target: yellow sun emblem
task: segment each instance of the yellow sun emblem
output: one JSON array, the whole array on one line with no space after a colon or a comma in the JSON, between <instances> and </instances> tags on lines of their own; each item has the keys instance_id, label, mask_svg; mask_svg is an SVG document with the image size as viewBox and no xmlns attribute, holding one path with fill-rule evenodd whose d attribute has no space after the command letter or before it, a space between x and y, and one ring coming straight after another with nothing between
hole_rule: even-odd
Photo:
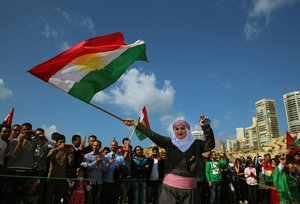
<instances>
[{"instance_id":1,"label":"yellow sun emblem","mask_svg":"<svg viewBox=\"0 0 300 204\"><path fill-rule=\"evenodd\" d=\"M104 68L104 65L102 57L98 54L87 54L79 57L74 60L74 64L80 68L81 68L87 71L96 71Z\"/></svg>"}]
</instances>

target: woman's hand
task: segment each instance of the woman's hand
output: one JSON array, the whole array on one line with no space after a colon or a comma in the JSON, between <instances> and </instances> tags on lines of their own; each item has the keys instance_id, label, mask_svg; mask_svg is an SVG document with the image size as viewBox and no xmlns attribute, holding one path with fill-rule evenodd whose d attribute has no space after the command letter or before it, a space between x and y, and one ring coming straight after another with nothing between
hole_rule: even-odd
<instances>
[{"instance_id":1,"label":"woman's hand","mask_svg":"<svg viewBox=\"0 0 300 204\"><path fill-rule=\"evenodd\" d=\"M200 126L210 125L210 121L211 122L209 118L204 116L205 115L200 115L200 117L199 122Z\"/></svg>"},{"instance_id":2,"label":"woman's hand","mask_svg":"<svg viewBox=\"0 0 300 204\"><path fill-rule=\"evenodd\" d=\"M124 124L128 126L137 126L138 122L136 120L129 118L128 118L124 120Z\"/></svg>"}]
</instances>

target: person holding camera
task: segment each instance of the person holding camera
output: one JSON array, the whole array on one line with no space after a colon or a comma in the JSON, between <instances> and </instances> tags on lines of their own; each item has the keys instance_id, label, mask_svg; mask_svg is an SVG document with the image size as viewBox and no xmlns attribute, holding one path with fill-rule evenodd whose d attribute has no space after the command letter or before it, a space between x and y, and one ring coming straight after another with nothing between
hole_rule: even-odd
<instances>
[{"instance_id":1,"label":"person holding camera","mask_svg":"<svg viewBox=\"0 0 300 204\"><path fill-rule=\"evenodd\" d=\"M10 181L10 187L12 189L6 198L8 198L10 203L18 203L21 201L25 201L26 193L26 189L23 184L27 182L26 176L30 176L32 173L32 165L34 160L35 150L37 146L37 142L31 123L24 123L21 127L21 132L18 138L12 139L9 144L9 160L7 164L7 175L25 176L21 178L12 177Z\"/></svg>"},{"instance_id":2,"label":"person holding camera","mask_svg":"<svg viewBox=\"0 0 300 204\"><path fill-rule=\"evenodd\" d=\"M197 181L196 177L198 168L198 163L202 158L202 153L209 151L215 147L214 135L209 123L209 119L204 116L200 116L200 120L199 123L205 135L206 141L199 140L194 138L190 131L190 126L185 120L178 120L173 123L173 130L174 134L171 138L163 136L153 131L134 119L129 118L124 120L124 124L128 126L135 126L137 130L151 139L154 143L163 148L166 149L166 158L165 162L166 168L166 174L165 174L159 200L159 203L172 203L193 204L199 203L199 198L197 190Z\"/></svg>"},{"instance_id":3,"label":"person holding camera","mask_svg":"<svg viewBox=\"0 0 300 204\"><path fill-rule=\"evenodd\" d=\"M103 187L101 197L101 203L108 203L106 204L112 203L110 204L118 203L118 200L120 192L119 184L117 181L122 170L125 169L125 160L122 154L118 152L118 142L114 139L111 143L110 148L111 152L107 153L105 156L105 162L106 164L110 164L107 169L108 170L104 172L103 177Z\"/></svg>"}]
</instances>

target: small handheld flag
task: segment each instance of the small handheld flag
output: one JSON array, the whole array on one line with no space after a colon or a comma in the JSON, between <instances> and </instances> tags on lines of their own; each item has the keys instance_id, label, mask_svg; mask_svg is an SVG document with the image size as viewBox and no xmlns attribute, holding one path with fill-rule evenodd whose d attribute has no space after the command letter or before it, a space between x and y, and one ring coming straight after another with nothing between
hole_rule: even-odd
<instances>
[{"instance_id":1,"label":"small handheld flag","mask_svg":"<svg viewBox=\"0 0 300 204\"><path fill-rule=\"evenodd\" d=\"M2 123L2 125L6 125L4 124L9 125L11 126L12 125L12 121L14 112L14 108L12 108L12 109L8 115L6 117Z\"/></svg>"},{"instance_id":2,"label":"small handheld flag","mask_svg":"<svg viewBox=\"0 0 300 204\"><path fill-rule=\"evenodd\" d=\"M150 128L150 127L147 115L146 107L144 106L142 110L138 119L138 121L147 127ZM145 135L141 133L136 129L135 128L135 132L139 140L141 140L141 141L145 139L146 137Z\"/></svg>"},{"instance_id":3,"label":"small handheld flag","mask_svg":"<svg viewBox=\"0 0 300 204\"><path fill-rule=\"evenodd\" d=\"M288 131L286 131L286 149L289 149L291 147L291 143L295 142L294 141L294 140Z\"/></svg>"},{"instance_id":4,"label":"small handheld flag","mask_svg":"<svg viewBox=\"0 0 300 204\"><path fill-rule=\"evenodd\" d=\"M299 146L300 144L300 130L299 130L296 140L294 142L290 143L290 146Z\"/></svg>"}]
</instances>

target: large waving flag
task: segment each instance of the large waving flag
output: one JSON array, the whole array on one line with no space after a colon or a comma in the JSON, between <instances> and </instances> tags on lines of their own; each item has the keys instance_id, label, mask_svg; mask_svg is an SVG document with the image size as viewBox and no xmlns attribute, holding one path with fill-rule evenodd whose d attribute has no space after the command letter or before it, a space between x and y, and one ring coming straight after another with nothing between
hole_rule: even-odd
<instances>
[{"instance_id":1,"label":"large waving flag","mask_svg":"<svg viewBox=\"0 0 300 204\"><path fill-rule=\"evenodd\" d=\"M12 121L14 112L14 108L12 108L10 112L6 117L2 123L2 125L6 125L4 124L9 125L11 126L12 125Z\"/></svg>"},{"instance_id":2,"label":"large waving flag","mask_svg":"<svg viewBox=\"0 0 300 204\"><path fill-rule=\"evenodd\" d=\"M119 79L120 77L134 61L139 60L148 61L145 53L146 47L144 41L139 40L132 44L125 44L123 35L120 32L112 34L93 38L86 40L45 62L32 68L28 72L67 93L85 102L89 102L95 94L109 86Z\"/></svg>"},{"instance_id":3,"label":"large waving flag","mask_svg":"<svg viewBox=\"0 0 300 204\"><path fill-rule=\"evenodd\" d=\"M150 127L147 115L146 107L144 106L142 110L138 119L138 121L147 127L150 128ZM139 140L141 140L141 141L145 139L146 137L145 135L141 133L136 129L135 128L135 132Z\"/></svg>"}]
</instances>

